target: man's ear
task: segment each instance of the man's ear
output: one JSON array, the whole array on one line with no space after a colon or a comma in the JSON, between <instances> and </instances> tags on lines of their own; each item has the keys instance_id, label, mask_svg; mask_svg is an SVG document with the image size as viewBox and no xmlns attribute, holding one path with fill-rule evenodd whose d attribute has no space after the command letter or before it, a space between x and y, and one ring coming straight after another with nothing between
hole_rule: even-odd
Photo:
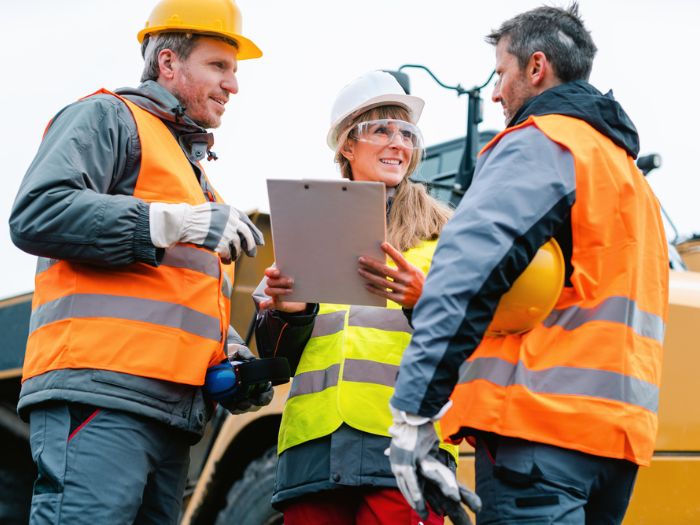
<instances>
[{"instance_id":1,"label":"man's ear","mask_svg":"<svg viewBox=\"0 0 700 525\"><path fill-rule=\"evenodd\" d=\"M551 66L545 54L541 51L537 51L531 56L526 69L527 75L531 83L535 87L541 87L547 78L553 74Z\"/></svg>"},{"instance_id":2,"label":"man's ear","mask_svg":"<svg viewBox=\"0 0 700 525\"><path fill-rule=\"evenodd\" d=\"M171 81L175 74L176 65L178 61L177 55L171 49L162 49L158 55L159 77Z\"/></svg>"},{"instance_id":3,"label":"man's ear","mask_svg":"<svg viewBox=\"0 0 700 525\"><path fill-rule=\"evenodd\" d=\"M346 140L341 147L340 150L341 155L349 161L354 160L354 143L350 140Z\"/></svg>"}]
</instances>

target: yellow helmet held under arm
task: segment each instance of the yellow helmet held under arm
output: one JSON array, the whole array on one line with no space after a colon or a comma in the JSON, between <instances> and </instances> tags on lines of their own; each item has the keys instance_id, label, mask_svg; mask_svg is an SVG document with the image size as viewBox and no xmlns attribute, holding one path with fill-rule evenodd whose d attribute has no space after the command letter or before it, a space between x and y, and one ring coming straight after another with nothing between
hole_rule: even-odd
<instances>
[{"instance_id":1,"label":"yellow helmet held under arm","mask_svg":"<svg viewBox=\"0 0 700 525\"><path fill-rule=\"evenodd\" d=\"M564 259L560 247L554 239L550 239L538 251L528 266L515 281L508 292L501 297L492 321L485 334L489 336L509 335L527 332L547 317L556 303L563 288L565 269Z\"/></svg>"}]
</instances>

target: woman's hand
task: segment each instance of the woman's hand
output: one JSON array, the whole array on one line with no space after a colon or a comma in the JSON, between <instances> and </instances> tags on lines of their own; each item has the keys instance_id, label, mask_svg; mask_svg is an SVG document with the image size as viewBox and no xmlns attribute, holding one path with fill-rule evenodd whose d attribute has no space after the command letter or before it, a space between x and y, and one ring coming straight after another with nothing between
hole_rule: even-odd
<instances>
[{"instance_id":1,"label":"woman's hand","mask_svg":"<svg viewBox=\"0 0 700 525\"><path fill-rule=\"evenodd\" d=\"M292 293L294 281L293 278L282 275L279 269L273 266L267 268L264 272L266 279L266 287L263 292L271 298L259 303L259 310L272 309L283 312L292 313L304 311L307 307L307 303L299 302L292 302L284 301L283 298Z\"/></svg>"},{"instance_id":2,"label":"woman's hand","mask_svg":"<svg viewBox=\"0 0 700 525\"><path fill-rule=\"evenodd\" d=\"M393 268L375 259L368 257L360 257L358 273L368 281L366 288L373 294L387 298L399 304L405 308L413 308L420 297L425 279L424 273L418 268L407 261L400 252L387 242L383 242L381 248L395 263L398 268Z\"/></svg>"}]
</instances>

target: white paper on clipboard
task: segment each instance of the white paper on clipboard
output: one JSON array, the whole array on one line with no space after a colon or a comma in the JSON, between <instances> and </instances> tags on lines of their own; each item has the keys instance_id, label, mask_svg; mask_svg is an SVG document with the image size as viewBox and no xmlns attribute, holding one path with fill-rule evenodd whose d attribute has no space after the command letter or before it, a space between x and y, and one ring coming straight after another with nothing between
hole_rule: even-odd
<instances>
[{"instance_id":1,"label":"white paper on clipboard","mask_svg":"<svg viewBox=\"0 0 700 525\"><path fill-rule=\"evenodd\" d=\"M358 258L365 255L384 261L385 256L380 247L386 236L386 214L385 185L379 182L353 182L346 180L330 180L308 179L301 180L267 179L271 223L276 265L283 274L294 278L294 293L284 298L289 301L386 306L386 300L367 291L365 287L366 282L358 273Z\"/></svg>"}]
</instances>

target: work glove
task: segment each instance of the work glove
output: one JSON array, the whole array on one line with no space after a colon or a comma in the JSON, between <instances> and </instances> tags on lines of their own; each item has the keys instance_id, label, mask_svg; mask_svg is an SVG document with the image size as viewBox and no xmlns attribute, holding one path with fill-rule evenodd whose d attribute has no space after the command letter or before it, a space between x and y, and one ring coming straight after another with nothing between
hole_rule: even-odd
<instances>
[{"instance_id":1,"label":"work glove","mask_svg":"<svg viewBox=\"0 0 700 525\"><path fill-rule=\"evenodd\" d=\"M179 243L192 243L214 250L226 264L235 261L243 250L250 258L257 254L257 245L264 245L263 235L252 223L246 214L226 204L208 202L200 205L190 205L185 203L171 204L154 202L150 204L149 211L150 233L152 243L158 248L167 248Z\"/></svg>"},{"instance_id":2,"label":"work glove","mask_svg":"<svg viewBox=\"0 0 700 525\"><path fill-rule=\"evenodd\" d=\"M241 385L236 375L234 367L241 363L257 359L248 348L242 344L228 343L228 359L208 369L205 378L204 393L207 398L217 402L233 414L256 411L270 403L274 394L271 383L250 385Z\"/></svg>"},{"instance_id":3,"label":"work glove","mask_svg":"<svg viewBox=\"0 0 700 525\"><path fill-rule=\"evenodd\" d=\"M247 412L254 412L267 405L272 401L274 395L274 391L270 382L265 385L262 385L246 395L236 399L232 399L224 405L231 413L236 414ZM229 343L227 351L229 363L233 366L237 364L257 359L247 346L235 343Z\"/></svg>"},{"instance_id":4,"label":"work glove","mask_svg":"<svg viewBox=\"0 0 700 525\"><path fill-rule=\"evenodd\" d=\"M399 489L411 507L425 520L429 514L426 502L439 514L448 516L455 525L471 525L471 520L461 505L462 501L475 513L481 509L481 500L476 494L460 484L452 471L438 460L439 441L434 424L451 406L449 401L434 418L429 418L406 413L396 409L390 405L393 419L389 432L392 438L390 447L387 451L390 461L392 471L396 478Z\"/></svg>"}]
</instances>

